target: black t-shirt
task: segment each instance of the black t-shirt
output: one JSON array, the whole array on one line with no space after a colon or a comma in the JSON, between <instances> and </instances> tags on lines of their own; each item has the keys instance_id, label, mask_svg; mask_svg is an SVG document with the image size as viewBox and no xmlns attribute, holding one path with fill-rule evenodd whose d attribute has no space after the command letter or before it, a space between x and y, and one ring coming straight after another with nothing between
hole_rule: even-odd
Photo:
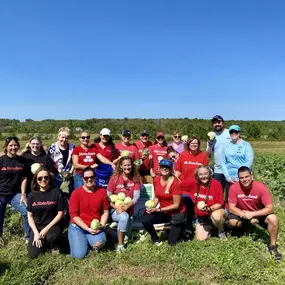
<instances>
[{"instance_id":1,"label":"black t-shirt","mask_svg":"<svg viewBox=\"0 0 285 285\"><path fill-rule=\"evenodd\" d=\"M65 166L66 166L69 155L69 148L68 146L65 150L61 149L60 150L61 154L62 152L63 159L63 163L61 163Z\"/></svg>"},{"instance_id":2,"label":"black t-shirt","mask_svg":"<svg viewBox=\"0 0 285 285\"><path fill-rule=\"evenodd\" d=\"M52 171L52 167L53 163L50 157L44 152L43 151L40 155L36 156L29 152L26 152L21 155L26 159L28 165L27 186L27 190L29 190L31 186L31 182L33 178L33 174L31 171L31 165L35 163L39 163L41 166L46 168L50 171Z\"/></svg>"},{"instance_id":3,"label":"black t-shirt","mask_svg":"<svg viewBox=\"0 0 285 285\"><path fill-rule=\"evenodd\" d=\"M35 223L38 229L41 229L48 225L56 216L58 213L58 211L64 211L65 206L65 202L62 191L57 188L52 188L44 192L40 191L34 191L29 193L27 201L27 211L32 212Z\"/></svg>"},{"instance_id":4,"label":"black t-shirt","mask_svg":"<svg viewBox=\"0 0 285 285\"><path fill-rule=\"evenodd\" d=\"M21 192L21 184L23 177L27 177L28 171L28 167L26 159L20 156L17 156L12 158L6 155L3 155L0 159L0 196L6 196L17 193Z\"/></svg>"}]
</instances>

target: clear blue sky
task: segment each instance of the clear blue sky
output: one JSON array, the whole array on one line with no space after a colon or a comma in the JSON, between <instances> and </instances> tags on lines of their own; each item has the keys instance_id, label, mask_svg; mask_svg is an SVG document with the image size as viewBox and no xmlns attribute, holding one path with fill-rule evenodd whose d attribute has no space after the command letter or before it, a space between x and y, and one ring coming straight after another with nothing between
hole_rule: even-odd
<instances>
[{"instance_id":1,"label":"clear blue sky","mask_svg":"<svg viewBox=\"0 0 285 285\"><path fill-rule=\"evenodd\" d=\"M134 117L145 118L173 117L210 118L216 114L221 114L227 119L285 120L285 0L223 0L186 0L182 1L164 0L40 0L10 0L0 2L0 91L1 101L0 118L14 118L22 120L29 118L37 120L49 118L59 119L114 118Z\"/></svg>"}]
</instances>

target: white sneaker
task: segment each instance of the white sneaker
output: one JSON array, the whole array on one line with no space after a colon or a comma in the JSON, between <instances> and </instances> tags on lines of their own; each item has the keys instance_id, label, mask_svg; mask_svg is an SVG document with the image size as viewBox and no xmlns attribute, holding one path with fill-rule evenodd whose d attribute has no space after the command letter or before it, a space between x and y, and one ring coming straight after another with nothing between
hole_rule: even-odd
<instances>
[{"instance_id":1,"label":"white sneaker","mask_svg":"<svg viewBox=\"0 0 285 285\"><path fill-rule=\"evenodd\" d=\"M125 249L124 245L118 245L116 251L117 253L121 253L126 251L126 247Z\"/></svg>"}]
</instances>

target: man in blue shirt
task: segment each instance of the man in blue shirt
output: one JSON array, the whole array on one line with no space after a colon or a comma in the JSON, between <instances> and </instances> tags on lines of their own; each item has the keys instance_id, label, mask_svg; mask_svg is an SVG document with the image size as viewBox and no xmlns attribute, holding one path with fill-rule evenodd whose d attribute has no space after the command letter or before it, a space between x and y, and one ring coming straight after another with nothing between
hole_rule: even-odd
<instances>
[{"instance_id":1,"label":"man in blue shirt","mask_svg":"<svg viewBox=\"0 0 285 285\"><path fill-rule=\"evenodd\" d=\"M212 140L208 139L207 143L206 154L210 159L213 154L214 156L214 178L218 180L222 185L224 190L226 182L221 165L222 158L224 157L224 149L227 144L231 141L231 138L228 130L224 126L224 118L219 115L217 115L212 118L212 125L216 135L214 139L215 140Z\"/></svg>"}]
</instances>

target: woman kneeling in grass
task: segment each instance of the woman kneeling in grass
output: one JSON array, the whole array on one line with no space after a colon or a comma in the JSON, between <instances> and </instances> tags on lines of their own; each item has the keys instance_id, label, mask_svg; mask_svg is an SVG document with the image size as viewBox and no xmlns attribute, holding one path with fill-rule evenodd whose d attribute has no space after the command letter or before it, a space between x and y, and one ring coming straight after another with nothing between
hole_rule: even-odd
<instances>
[{"instance_id":1,"label":"woman kneeling in grass","mask_svg":"<svg viewBox=\"0 0 285 285\"><path fill-rule=\"evenodd\" d=\"M173 245L180 239L182 234L185 227L186 217L186 209L182 201L181 194L180 183L178 179L173 175L173 166L171 160L162 159L159 163L160 175L155 177L154 182L153 181L155 195L154 202L154 207L145 209L148 215L144 216L142 224L151 237L152 243L159 246L161 244L158 236L153 224L166 223L170 222L170 230L168 238L168 244ZM156 206L159 204L159 207Z\"/></svg>"},{"instance_id":2,"label":"woman kneeling in grass","mask_svg":"<svg viewBox=\"0 0 285 285\"><path fill-rule=\"evenodd\" d=\"M32 182L32 190L28 197L27 204L28 220L31 230L28 246L28 253L31 258L35 258L39 256L43 250L49 247L53 250L57 249L57 243L62 232L62 228L60 222L64 213L65 204L63 195L61 190L53 186L53 181L47 168L40 168L34 176Z\"/></svg>"},{"instance_id":3,"label":"woman kneeling in grass","mask_svg":"<svg viewBox=\"0 0 285 285\"><path fill-rule=\"evenodd\" d=\"M186 203L188 212L192 211L187 207L194 207L195 218L194 219L196 227L196 240L205 240L209 238L213 229L217 228L220 239L225 240L227 239L224 230L224 224L226 216L225 210L223 208L224 201L223 200L223 192L222 187L219 181L212 179L210 167L205 165L199 165L194 174L195 178L186 179L182 182L181 187L184 200L188 195L193 203Z\"/></svg>"},{"instance_id":4,"label":"woman kneeling in grass","mask_svg":"<svg viewBox=\"0 0 285 285\"><path fill-rule=\"evenodd\" d=\"M126 155L125 157L121 157L119 161L116 166L115 172L111 178L108 185L107 189L107 193L110 198L111 202L110 204L112 208L111 211L111 216L114 222L118 222L118 243L117 252L121 252L125 250L124 246L123 244L126 232L131 230L131 222L130 217L133 213L133 209L140 196L141 180L140 176L137 172L132 159Z\"/></svg>"},{"instance_id":5,"label":"woman kneeling in grass","mask_svg":"<svg viewBox=\"0 0 285 285\"><path fill-rule=\"evenodd\" d=\"M109 215L109 203L106 191L104 188L94 185L95 177L95 173L93 167L88 167L83 170L82 175L84 185L73 191L69 203L69 211L71 219L68 231L68 236L72 257L80 259L85 257L88 252L88 243L93 249L97 250L101 249L106 243L106 236L103 230L107 222ZM94 219L98 219L98 227L94 227L91 224Z\"/></svg>"}]
</instances>

